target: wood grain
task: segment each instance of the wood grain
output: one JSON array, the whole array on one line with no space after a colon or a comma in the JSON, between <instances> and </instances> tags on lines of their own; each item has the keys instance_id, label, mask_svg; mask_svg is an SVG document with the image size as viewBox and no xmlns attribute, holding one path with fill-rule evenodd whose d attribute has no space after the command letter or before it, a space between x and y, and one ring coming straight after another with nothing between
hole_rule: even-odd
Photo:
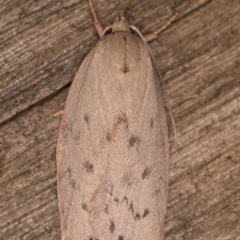
<instances>
[{"instance_id":1,"label":"wood grain","mask_svg":"<svg viewBox=\"0 0 240 240\"><path fill-rule=\"evenodd\" d=\"M141 30L143 34L149 33L165 23L174 12L180 12L176 21L155 40L150 45L163 77L163 81L176 126L177 135L175 140L172 124L169 117L169 129L171 149L170 186L165 232L165 240L240 240L240 62L240 5L238 0L219 0L215 1L205 0L153 0L141 1L126 1L125 15L129 21ZM33 239L56 240L61 239L57 202L55 149L61 116L53 118L53 114L63 108L68 90L75 74L84 57L95 44L98 37L93 25L87 1L67 0L47 0L43 1L23 0L7 0L1 3L0 16L0 28L1 32L0 43L1 54L0 61L0 188L0 239ZM118 11L123 9L117 0L105 1L93 1L97 13L104 27L112 23Z\"/></svg>"}]
</instances>

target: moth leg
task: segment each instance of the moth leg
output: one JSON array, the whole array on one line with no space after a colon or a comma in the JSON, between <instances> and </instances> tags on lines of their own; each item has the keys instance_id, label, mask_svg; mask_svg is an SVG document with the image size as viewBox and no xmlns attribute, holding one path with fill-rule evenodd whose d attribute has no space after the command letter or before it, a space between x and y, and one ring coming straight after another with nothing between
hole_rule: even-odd
<instances>
[{"instance_id":1,"label":"moth leg","mask_svg":"<svg viewBox=\"0 0 240 240\"><path fill-rule=\"evenodd\" d=\"M97 31L100 37L102 37L104 33L103 29L100 22L99 22L94 9L93 7L92 0L88 0L92 15L93 15L94 20L94 24Z\"/></svg>"},{"instance_id":2,"label":"moth leg","mask_svg":"<svg viewBox=\"0 0 240 240\"><path fill-rule=\"evenodd\" d=\"M56 117L63 114L63 110L59 110L61 111L56 112L51 116Z\"/></svg>"},{"instance_id":3,"label":"moth leg","mask_svg":"<svg viewBox=\"0 0 240 240\"><path fill-rule=\"evenodd\" d=\"M152 33L145 36L144 37L145 41L148 42L158 37L157 36L157 35L166 29L176 18L178 14L179 13L175 13L166 23L166 24L162 26Z\"/></svg>"}]
</instances>

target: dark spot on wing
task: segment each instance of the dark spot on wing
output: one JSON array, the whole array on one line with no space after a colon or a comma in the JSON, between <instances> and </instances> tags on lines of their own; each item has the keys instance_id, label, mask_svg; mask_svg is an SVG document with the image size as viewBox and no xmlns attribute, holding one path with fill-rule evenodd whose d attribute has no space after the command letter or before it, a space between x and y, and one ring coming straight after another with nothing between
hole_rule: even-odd
<instances>
[{"instance_id":1,"label":"dark spot on wing","mask_svg":"<svg viewBox=\"0 0 240 240\"><path fill-rule=\"evenodd\" d=\"M232 157L230 156L228 156L224 159L228 160L232 160Z\"/></svg>"},{"instance_id":2,"label":"dark spot on wing","mask_svg":"<svg viewBox=\"0 0 240 240\"><path fill-rule=\"evenodd\" d=\"M131 202L129 208L129 209L132 213L133 215L134 213L134 211L133 202Z\"/></svg>"},{"instance_id":3,"label":"dark spot on wing","mask_svg":"<svg viewBox=\"0 0 240 240\"><path fill-rule=\"evenodd\" d=\"M125 57L123 65L121 69L120 69L124 74L130 71L129 70L129 69L127 65L126 57L127 53L125 52ZM125 46L125 50L126 52L126 43L127 39L126 36L123 36L123 38Z\"/></svg>"},{"instance_id":4,"label":"dark spot on wing","mask_svg":"<svg viewBox=\"0 0 240 240\"><path fill-rule=\"evenodd\" d=\"M138 136L134 136L134 135L130 138L129 143L129 144L132 148L135 144L138 145L140 144L140 138Z\"/></svg>"},{"instance_id":5,"label":"dark spot on wing","mask_svg":"<svg viewBox=\"0 0 240 240\"><path fill-rule=\"evenodd\" d=\"M74 189L76 189L76 181L75 180L71 180L70 183L71 187Z\"/></svg>"},{"instance_id":6,"label":"dark spot on wing","mask_svg":"<svg viewBox=\"0 0 240 240\"><path fill-rule=\"evenodd\" d=\"M119 235L118 240L124 240L123 236L121 235Z\"/></svg>"},{"instance_id":7,"label":"dark spot on wing","mask_svg":"<svg viewBox=\"0 0 240 240\"><path fill-rule=\"evenodd\" d=\"M108 213L108 206L107 204L104 210L107 215Z\"/></svg>"},{"instance_id":8,"label":"dark spot on wing","mask_svg":"<svg viewBox=\"0 0 240 240\"><path fill-rule=\"evenodd\" d=\"M122 113L118 118L117 123L117 125L120 125L122 122L128 129L128 120L126 116L126 113Z\"/></svg>"},{"instance_id":9,"label":"dark spot on wing","mask_svg":"<svg viewBox=\"0 0 240 240\"><path fill-rule=\"evenodd\" d=\"M129 187L130 186L132 185L132 173L128 172L127 172L125 174L124 172L123 178L122 176L121 180L125 186L126 183Z\"/></svg>"},{"instance_id":10,"label":"dark spot on wing","mask_svg":"<svg viewBox=\"0 0 240 240\"><path fill-rule=\"evenodd\" d=\"M113 189L114 187L112 183L109 183L109 187L107 193L109 193L110 196L113 196Z\"/></svg>"},{"instance_id":11,"label":"dark spot on wing","mask_svg":"<svg viewBox=\"0 0 240 240\"><path fill-rule=\"evenodd\" d=\"M147 207L144 211L143 216L141 217L145 218L149 213L150 212L148 208Z\"/></svg>"},{"instance_id":12,"label":"dark spot on wing","mask_svg":"<svg viewBox=\"0 0 240 240\"><path fill-rule=\"evenodd\" d=\"M110 222L110 227L109 228L111 233L113 233L115 229L115 225L113 221Z\"/></svg>"},{"instance_id":13,"label":"dark spot on wing","mask_svg":"<svg viewBox=\"0 0 240 240\"><path fill-rule=\"evenodd\" d=\"M111 134L111 139L114 143L115 142L116 136L121 125L123 122L123 127L124 125L127 129L128 127L128 120L126 116L126 115L127 114L122 112L118 117L116 122L114 123L113 128Z\"/></svg>"},{"instance_id":14,"label":"dark spot on wing","mask_svg":"<svg viewBox=\"0 0 240 240\"><path fill-rule=\"evenodd\" d=\"M111 134L108 132L106 138L108 142L111 142L112 138Z\"/></svg>"},{"instance_id":15,"label":"dark spot on wing","mask_svg":"<svg viewBox=\"0 0 240 240\"><path fill-rule=\"evenodd\" d=\"M69 174L70 177L71 175L72 169L69 167L68 166L67 171Z\"/></svg>"},{"instance_id":16,"label":"dark spot on wing","mask_svg":"<svg viewBox=\"0 0 240 240\"><path fill-rule=\"evenodd\" d=\"M139 213L136 213L135 218L136 221L140 220L141 217Z\"/></svg>"},{"instance_id":17,"label":"dark spot on wing","mask_svg":"<svg viewBox=\"0 0 240 240\"><path fill-rule=\"evenodd\" d=\"M80 142L80 132L79 132L75 134L74 139L74 141L78 146Z\"/></svg>"},{"instance_id":18,"label":"dark spot on wing","mask_svg":"<svg viewBox=\"0 0 240 240\"><path fill-rule=\"evenodd\" d=\"M145 168L142 174L142 179L144 179L148 176L149 176L151 171L150 170L148 167L146 168Z\"/></svg>"},{"instance_id":19,"label":"dark spot on wing","mask_svg":"<svg viewBox=\"0 0 240 240\"><path fill-rule=\"evenodd\" d=\"M128 70L127 65L123 65L125 66L120 69L123 73L125 73L129 72L129 68Z\"/></svg>"},{"instance_id":20,"label":"dark spot on wing","mask_svg":"<svg viewBox=\"0 0 240 240\"><path fill-rule=\"evenodd\" d=\"M93 173L94 172L94 168L93 164L92 164L88 161L87 161L83 163L83 166L85 170L89 173Z\"/></svg>"},{"instance_id":21,"label":"dark spot on wing","mask_svg":"<svg viewBox=\"0 0 240 240\"><path fill-rule=\"evenodd\" d=\"M90 124L89 116L85 114L84 117L84 119L88 127L88 130L90 125L89 122Z\"/></svg>"},{"instance_id":22,"label":"dark spot on wing","mask_svg":"<svg viewBox=\"0 0 240 240\"><path fill-rule=\"evenodd\" d=\"M153 128L154 124L154 121L151 117L150 122L150 128Z\"/></svg>"},{"instance_id":23,"label":"dark spot on wing","mask_svg":"<svg viewBox=\"0 0 240 240\"><path fill-rule=\"evenodd\" d=\"M87 206L84 202L82 205L82 209L86 211L87 211Z\"/></svg>"},{"instance_id":24,"label":"dark spot on wing","mask_svg":"<svg viewBox=\"0 0 240 240\"><path fill-rule=\"evenodd\" d=\"M85 115L84 118L84 119L88 125L89 122L89 118L88 115Z\"/></svg>"},{"instance_id":25,"label":"dark spot on wing","mask_svg":"<svg viewBox=\"0 0 240 240\"><path fill-rule=\"evenodd\" d=\"M114 198L114 201L118 203L119 201L119 199L118 198Z\"/></svg>"}]
</instances>

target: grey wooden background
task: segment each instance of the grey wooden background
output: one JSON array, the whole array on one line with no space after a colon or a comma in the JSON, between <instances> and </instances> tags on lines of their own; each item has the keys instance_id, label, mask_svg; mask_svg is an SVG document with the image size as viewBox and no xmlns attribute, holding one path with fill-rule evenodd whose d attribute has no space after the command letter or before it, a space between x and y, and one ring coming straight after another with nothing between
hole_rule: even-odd
<instances>
[{"instance_id":1,"label":"grey wooden background","mask_svg":"<svg viewBox=\"0 0 240 240\"><path fill-rule=\"evenodd\" d=\"M179 15L174 23L155 40L149 43L163 76L163 81L176 126L177 134L175 143L172 124L169 117L169 129L171 152L169 197L165 229L165 240L240 240L240 22L240 0L147 0L143 1L131 0L126 1L125 16L145 34L149 33L165 23L172 14L177 11ZM1 49L0 60L0 234L0 240L25 239L57 240L61 238L57 203L56 180L56 143L61 116L53 117L53 114L63 108L69 87L74 76L84 57L96 43L98 36L94 28L87 1L73 0L0 0L0 45ZM119 1L93 0L96 11L104 26L112 23L119 9Z\"/></svg>"}]
</instances>

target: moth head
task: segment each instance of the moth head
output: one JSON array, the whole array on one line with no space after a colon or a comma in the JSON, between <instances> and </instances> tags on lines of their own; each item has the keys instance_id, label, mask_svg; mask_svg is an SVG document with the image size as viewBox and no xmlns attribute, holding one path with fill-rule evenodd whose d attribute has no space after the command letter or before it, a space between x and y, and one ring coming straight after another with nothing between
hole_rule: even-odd
<instances>
[{"instance_id":1,"label":"moth head","mask_svg":"<svg viewBox=\"0 0 240 240\"><path fill-rule=\"evenodd\" d=\"M122 31L131 32L130 27L129 29L129 24L125 17L123 16L117 16L115 21L114 22L112 26L112 32Z\"/></svg>"}]
</instances>

